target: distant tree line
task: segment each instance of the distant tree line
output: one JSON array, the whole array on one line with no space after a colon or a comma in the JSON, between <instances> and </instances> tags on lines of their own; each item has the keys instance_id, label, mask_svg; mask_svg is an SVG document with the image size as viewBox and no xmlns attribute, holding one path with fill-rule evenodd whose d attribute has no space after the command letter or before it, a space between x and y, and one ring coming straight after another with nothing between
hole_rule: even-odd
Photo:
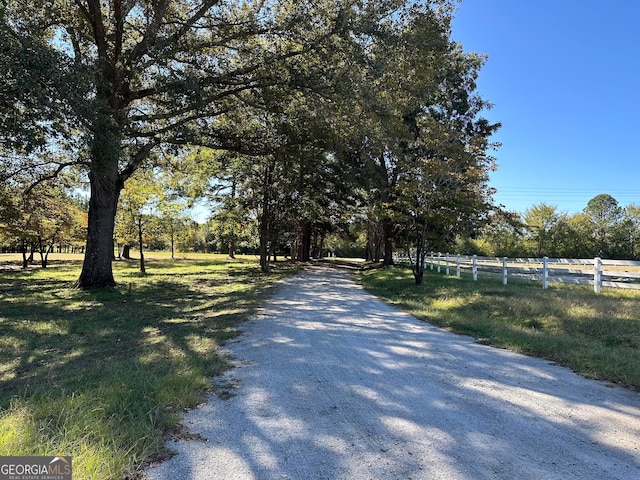
<instances>
[{"instance_id":1,"label":"distant tree line","mask_svg":"<svg viewBox=\"0 0 640 480\"><path fill-rule=\"evenodd\" d=\"M0 247L3 252L18 252L22 254L22 265L24 269L37 258L43 268L47 267L49 254L53 252L83 252L86 233L86 212L80 200L71 196L58 186L50 182L43 182L31 188L18 188L15 183L11 185L7 184L0 187Z\"/></svg>"},{"instance_id":2,"label":"distant tree line","mask_svg":"<svg viewBox=\"0 0 640 480\"><path fill-rule=\"evenodd\" d=\"M600 194L590 200L582 211L571 215L560 211L555 206L544 203L536 204L522 213L496 212L491 216L491 220L479 233L475 238L459 238L456 248L462 252L490 256L578 258L593 258L597 256L603 258L640 260L640 204L630 204L624 207L619 205L616 199L607 194Z\"/></svg>"}]
</instances>

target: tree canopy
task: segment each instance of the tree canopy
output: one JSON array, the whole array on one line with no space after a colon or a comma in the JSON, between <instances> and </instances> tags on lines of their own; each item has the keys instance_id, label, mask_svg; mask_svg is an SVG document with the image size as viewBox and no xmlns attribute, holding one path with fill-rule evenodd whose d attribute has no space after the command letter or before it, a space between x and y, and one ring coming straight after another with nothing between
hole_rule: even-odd
<instances>
[{"instance_id":1,"label":"tree canopy","mask_svg":"<svg viewBox=\"0 0 640 480\"><path fill-rule=\"evenodd\" d=\"M142 167L173 168L196 149L208 148L223 164L217 169L198 169L225 178L236 195L241 189L258 222L263 270L275 244L284 236L299 246L297 257L308 259L313 234L322 237L344 210L359 204L383 224L387 261L392 243L409 214L434 235L470 227L491 208L486 172L493 167L488 139L496 127L479 116L489 105L476 94L475 80L484 58L466 53L450 38L454 1L440 0L418 3L407 0L364 1L166 0L13 0L1 11L1 30L9 40L1 52L8 98L22 98L19 109L0 106L1 150L14 160L2 175L28 172L34 181L53 177L66 168L76 168L86 176L90 185L86 255L77 287L90 288L115 285L112 268L115 217L120 194L129 178ZM408 243L421 241L404 231ZM194 155L205 162L212 157Z\"/></svg>"}]
</instances>

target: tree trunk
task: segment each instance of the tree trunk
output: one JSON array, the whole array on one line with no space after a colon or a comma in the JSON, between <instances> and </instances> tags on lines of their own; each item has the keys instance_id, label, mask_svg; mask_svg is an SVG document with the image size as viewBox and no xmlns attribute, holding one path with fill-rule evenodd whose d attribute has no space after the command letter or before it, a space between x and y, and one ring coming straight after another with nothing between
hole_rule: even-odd
<instances>
[{"instance_id":1,"label":"tree trunk","mask_svg":"<svg viewBox=\"0 0 640 480\"><path fill-rule=\"evenodd\" d=\"M46 262L44 257L45 251L44 253L45 247L41 238L38 238L38 251L40 258L41 268L46 268Z\"/></svg>"},{"instance_id":2,"label":"tree trunk","mask_svg":"<svg viewBox=\"0 0 640 480\"><path fill-rule=\"evenodd\" d=\"M366 260L377 263L381 260L383 247L384 230L380 222L376 220L369 220L367 230L367 239Z\"/></svg>"},{"instance_id":3,"label":"tree trunk","mask_svg":"<svg viewBox=\"0 0 640 480\"><path fill-rule=\"evenodd\" d=\"M538 258L541 258L542 256L542 237L539 231L538 236L537 250L536 254Z\"/></svg>"},{"instance_id":4,"label":"tree trunk","mask_svg":"<svg viewBox=\"0 0 640 480\"><path fill-rule=\"evenodd\" d=\"M112 271L113 245L112 241L116 208L119 194L119 190L113 189L109 191L103 188L94 188L92 181L92 189L88 218L88 228L85 258L80 276L76 283L77 288L86 289L112 287L116 285Z\"/></svg>"},{"instance_id":5,"label":"tree trunk","mask_svg":"<svg viewBox=\"0 0 640 480\"><path fill-rule=\"evenodd\" d=\"M270 206L271 202L270 190L272 186L272 167L269 165L265 165L263 170L262 201L261 209L259 217L259 245L260 265L262 273L269 273L270 265L270 249L272 228L271 223L272 219Z\"/></svg>"},{"instance_id":6,"label":"tree trunk","mask_svg":"<svg viewBox=\"0 0 640 480\"><path fill-rule=\"evenodd\" d=\"M46 251L46 246L42 245L41 241L40 240L39 253L41 262L41 268L45 269L47 266L48 255Z\"/></svg>"},{"instance_id":7,"label":"tree trunk","mask_svg":"<svg viewBox=\"0 0 640 480\"><path fill-rule=\"evenodd\" d=\"M393 255L393 224L391 220L383 220L383 232L384 252L384 256L383 265L390 266L394 264Z\"/></svg>"},{"instance_id":8,"label":"tree trunk","mask_svg":"<svg viewBox=\"0 0 640 480\"><path fill-rule=\"evenodd\" d=\"M122 258L126 259L127 260L131 259L130 252L130 245L128 244L124 244L122 250Z\"/></svg>"},{"instance_id":9,"label":"tree trunk","mask_svg":"<svg viewBox=\"0 0 640 480\"><path fill-rule=\"evenodd\" d=\"M112 269L114 224L118 200L122 185L118 177L117 162L111 159L102 162L94 160L94 165L90 177L91 192L89 204L86 249L82 270L80 276L75 285L76 288L85 289L112 287L116 285ZM100 169L99 163L103 164Z\"/></svg>"},{"instance_id":10,"label":"tree trunk","mask_svg":"<svg viewBox=\"0 0 640 480\"><path fill-rule=\"evenodd\" d=\"M296 260L297 248L297 236L293 235L290 235L289 238L290 238L289 247L289 259L293 261Z\"/></svg>"},{"instance_id":11,"label":"tree trunk","mask_svg":"<svg viewBox=\"0 0 640 480\"><path fill-rule=\"evenodd\" d=\"M605 257L606 234L606 232L605 231L601 229L598 233L598 251L597 256L602 258Z\"/></svg>"},{"instance_id":12,"label":"tree trunk","mask_svg":"<svg viewBox=\"0 0 640 480\"><path fill-rule=\"evenodd\" d=\"M228 255L230 259L235 259L236 242L235 225L232 228L232 232L230 235L228 246ZM236 179L237 178L233 177L232 186L230 195L232 204L234 206L232 211L235 213L238 210L235 208L236 200Z\"/></svg>"},{"instance_id":13,"label":"tree trunk","mask_svg":"<svg viewBox=\"0 0 640 480\"><path fill-rule=\"evenodd\" d=\"M28 267L27 247L26 243L25 242L22 246L21 250L22 256L22 269L27 269Z\"/></svg>"},{"instance_id":14,"label":"tree trunk","mask_svg":"<svg viewBox=\"0 0 640 480\"><path fill-rule=\"evenodd\" d=\"M319 242L319 246L318 257L316 258L322 259L324 258L324 254L323 252L326 234L326 233L323 232L320 237Z\"/></svg>"},{"instance_id":15,"label":"tree trunk","mask_svg":"<svg viewBox=\"0 0 640 480\"><path fill-rule=\"evenodd\" d=\"M299 222L299 227L300 229L299 233L300 239L298 245L298 260L304 262L308 262L310 259L311 237L311 221L307 219L304 219Z\"/></svg>"},{"instance_id":16,"label":"tree trunk","mask_svg":"<svg viewBox=\"0 0 640 480\"><path fill-rule=\"evenodd\" d=\"M263 195L263 200L262 211L259 220L259 244L260 266L263 273L269 273L269 241L270 237L268 199L268 195L265 188Z\"/></svg>"},{"instance_id":17,"label":"tree trunk","mask_svg":"<svg viewBox=\"0 0 640 480\"><path fill-rule=\"evenodd\" d=\"M413 267L413 272L416 285L421 285L423 281L424 272L426 260L426 254L427 224L426 220L421 227L421 231L419 231L416 240L416 253L415 264Z\"/></svg>"},{"instance_id":18,"label":"tree trunk","mask_svg":"<svg viewBox=\"0 0 640 480\"><path fill-rule=\"evenodd\" d=\"M138 218L138 239L139 243L140 261L140 272L144 274L146 272L144 256L143 249L143 225L142 218L141 214Z\"/></svg>"},{"instance_id":19,"label":"tree trunk","mask_svg":"<svg viewBox=\"0 0 640 480\"><path fill-rule=\"evenodd\" d=\"M260 219L259 234L259 244L260 264L261 270L264 274L269 272L269 250L268 246L269 242L268 221L266 217L266 213L264 211Z\"/></svg>"}]
</instances>

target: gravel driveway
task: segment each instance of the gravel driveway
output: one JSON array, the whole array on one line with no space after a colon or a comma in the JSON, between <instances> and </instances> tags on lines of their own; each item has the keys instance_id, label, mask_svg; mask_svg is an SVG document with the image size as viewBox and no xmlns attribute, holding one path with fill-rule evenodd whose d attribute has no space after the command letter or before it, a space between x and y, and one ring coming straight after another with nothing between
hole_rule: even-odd
<instances>
[{"instance_id":1,"label":"gravel driveway","mask_svg":"<svg viewBox=\"0 0 640 480\"><path fill-rule=\"evenodd\" d=\"M237 367L215 381L233 392L230 400L212 396L204 406L188 413L183 421L189 431L203 438L168 443L178 453L173 458L146 471L150 480L223 479L284 479L305 480L328 479L520 479L640 479L640 394L582 378L547 361L477 344L471 338L446 332L403 314L366 293L344 271L316 267L284 282L257 318L244 324L244 334L227 346Z\"/></svg>"}]
</instances>

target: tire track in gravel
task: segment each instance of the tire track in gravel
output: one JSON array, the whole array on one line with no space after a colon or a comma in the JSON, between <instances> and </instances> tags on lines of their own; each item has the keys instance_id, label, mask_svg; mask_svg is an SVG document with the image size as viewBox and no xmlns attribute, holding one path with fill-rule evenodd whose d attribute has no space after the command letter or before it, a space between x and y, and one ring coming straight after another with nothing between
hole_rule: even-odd
<instances>
[{"instance_id":1,"label":"tire track in gravel","mask_svg":"<svg viewBox=\"0 0 640 480\"><path fill-rule=\"evenodd\" d=\"M171 460L146 470L149 480L260 479L522 479L640 479L640 394L579 377L568 370L541 360L477 344L471 338L446 332L400 312L369 295L344 272L315 266L283 283L257 318L244 324L244 333L227 347L237 366L215 382L237 385L232 398L225 400L212 396L205 405L185 415L184 425L208 441L184 440L167 444L178 453Z\"/></svg>"}]
</instances>

